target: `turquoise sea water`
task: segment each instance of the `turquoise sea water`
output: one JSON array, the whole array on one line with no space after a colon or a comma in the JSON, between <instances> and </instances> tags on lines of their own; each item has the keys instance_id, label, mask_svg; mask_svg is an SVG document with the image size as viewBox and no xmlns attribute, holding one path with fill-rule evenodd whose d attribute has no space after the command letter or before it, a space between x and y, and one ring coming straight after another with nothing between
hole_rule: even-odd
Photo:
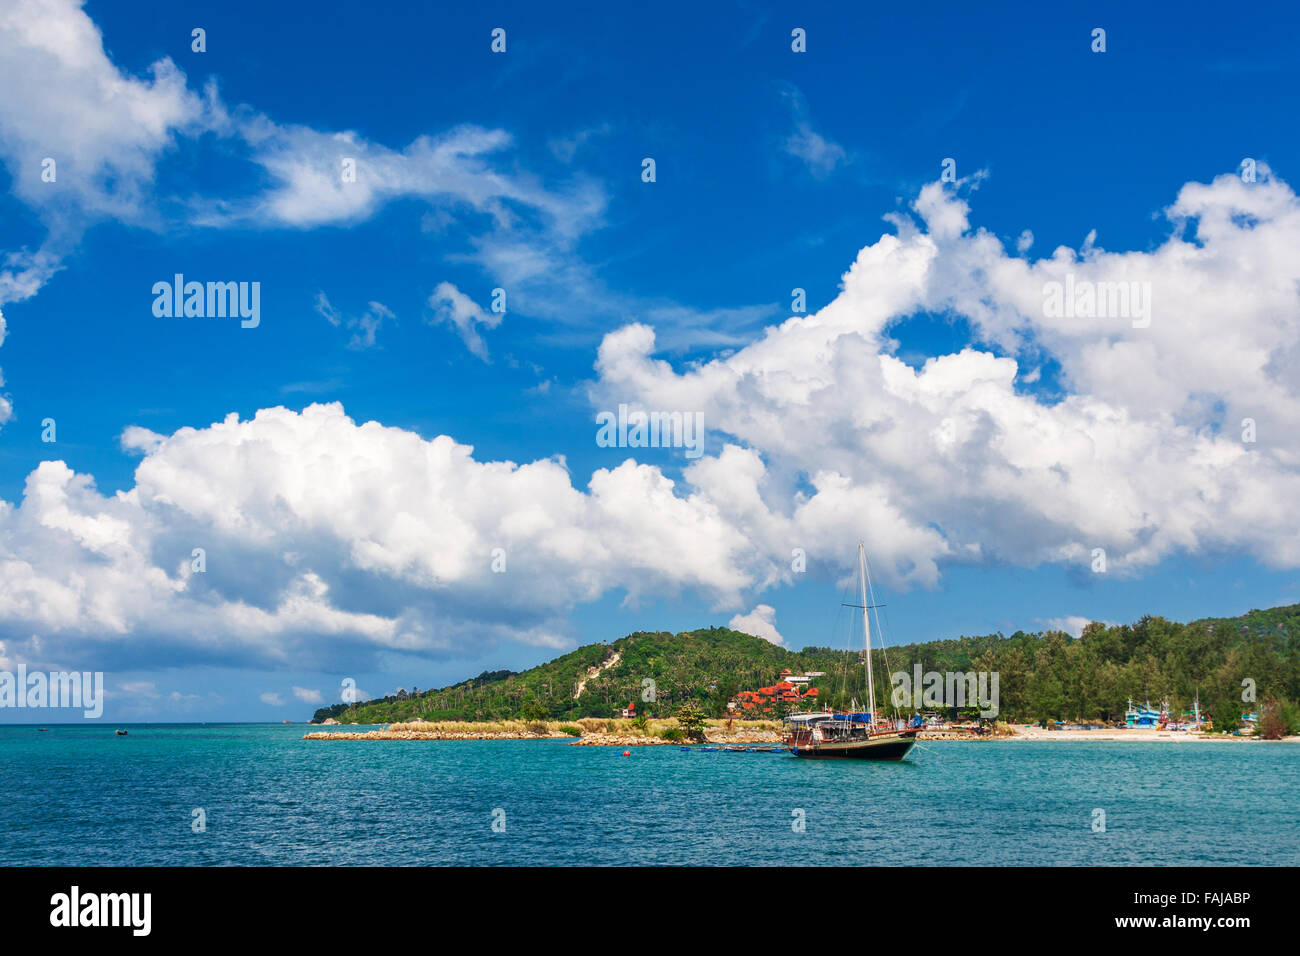
<instances>
[{"instance_id":1,"label":"turquoise sea water","mask_svg":"<svg viewBox=\"0 0 1300 956\"><path fill-rule=\"evenodd\" d=\"M111 727L52 726L48 732L11 724L0 729L0 865L451 864L950 864L959 865L1300 864L1300 745L1022 742L929 742L901 764L807 762L785 754L684 752L675 747L614 748L569 746L565 741L304 741L305 725L140 725L118 738ZM206 833L191 832L193 809L206 811ZM1093 832L1094 809L1105 810L1105 832ZM791 827L801 809L805 830Z\"/></svg>"}]
</instances>

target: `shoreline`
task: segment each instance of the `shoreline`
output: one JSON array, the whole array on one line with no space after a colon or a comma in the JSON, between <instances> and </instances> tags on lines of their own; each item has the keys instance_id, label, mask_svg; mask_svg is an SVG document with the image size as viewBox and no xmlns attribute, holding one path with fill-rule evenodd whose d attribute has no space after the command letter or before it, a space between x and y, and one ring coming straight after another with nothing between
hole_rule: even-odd
<instances>
[{"instance_id":1,"label":"shoreline","mask_svg":"<svg viewBox=\"0 0 1300 956\"><path fill-rule=\"evenodd\" d=\"M511 740L568 740L572 746L606 746L611 747L656 746L765 745L780 744L784 738L780 732L769 727L737 728L727 733L723 727L707 727L705 740L666 739L659 734L587 729L577 735L554 728L505 728L489 725L479 729L469 729L463 724L444 727L431 722L427 728L409 724L399 724L365 731L329 730L312 731L303 735L303 740L385 740L392 741ZM1287 737L1277 741L1264 741L1260 738L1149 729L1055 730L1013 727L1010 733L982 734L960 730L924 730L916 736L918 741L1006 741L1115 742L1126 741L1172 743L1300 743L1300 736Z\"/></svg>"},{"instance_id":2,"label":"shoreline","mask_svg":"<svg viewBox=\"0 0 1300 956\"><path fill-rule=\"evenodd\" d=\"M1210 734L1193 731L1162 731L1154 729L1118 728L1098 730L1051 730L1017 727L1013 735L1000 739L1033 741L1048 740L1085 741L1134 741L1184 743L1251 742L1278 743L1300 743L1300 736L1291 736L1269 742L1258 736L1238 736L1219 734Z\"/></svg>"}]
</instances>

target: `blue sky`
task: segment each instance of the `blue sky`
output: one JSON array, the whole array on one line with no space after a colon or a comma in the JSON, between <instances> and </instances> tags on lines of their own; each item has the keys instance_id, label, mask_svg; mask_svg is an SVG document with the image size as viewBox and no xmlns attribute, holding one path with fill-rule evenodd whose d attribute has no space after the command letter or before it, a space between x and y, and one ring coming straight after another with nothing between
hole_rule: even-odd
<instances>
[{"instance_id":1,"label":"blue sky","mask_svg":"<svg viewBox=\"0 0 1300 956\"><path fill-rule=\"evenodd\" d=\"M47 251L59 265L0 295L6 331L0 356L10 413L0 430L0 498L17 507L42 461L91 477L99 498L78 501L75 543L60 538L58 507L0 527L5 556L39 572L40 585L13 573L0 607L5 661L109 672L109 719L302 719L348 675L373 694L448 683L485 669L530 666L570 646L636 631L722 624L765 605L786 645L827 644L856 537L880 553L895 642L1162 614L1179 620L1300 601L1295 557L1273 537L1298 507L1290 365L1296 349L1292 274L1244 245L1265 240L1259 228L1201 242L1218 257L1191 278L1164 272L1178 227L1166 212L1188 184L1216 184L1199 211L1242 207L1231 180L1246 156L1264 165L1272 248L1294 221L1297 91L1292 10L1238 16L1215 7L1136 10L1125 4L850 10L838 4L539 8L537 4L379 5L324 11L317 5L47 2L43 15L89 35L54 58L30 23L0 33L24 82L0 93L2 253ZM898 232L891 213L937 238L939 262L978 277L1073 249L1079 262L1182 294L1202 280L1232 286L1231 262L1265 261L1250 283L1284 291L1243 308L1240 355L1206 339L1194 356L1197 322L1215 322L1213 296L1180 334L1187 306L1163 314L1169 337L1133 338L1161 387L1138 388L1144 373L1097 358L1098 343L1004 319L1023 293L935 278L856 331L916 372L967 347L1021 365L998 410L1020 395L1064 449L1054 468L1102 505L1067 534L1070 508L1024 517L1044 502L1029 483L1003 495L981 431L948 476L928 477L929 456L890 458L852 409L882 407L854 345L817 372L844 400L813 427L767 384L793 372L753 346L791 316L791 289L806 289L809 316L839 301L848 315L900 270L889 266L846 291L844 276L861 251ZM297 504L292 449L274 469L257 460L284 430L251 435L232 457L150 441L267 409L337 402L356 426L369 421L426 441L449 435L480 463L562 460L576 495L630 457L671 481L703 537L728 542L717 562L676 540L625 541L636 523L611 504L572 526L611 553L573 551L544 489L537 508L556 522L499 582L469 575L456 548L478 556L498 532L481 501L456 508L455 541L435 498L418 505L409 542L401 503L353 497ZM605 449L594 442L596 411L670 395L709 422L706 461L732 443L765 465L764 514L727 510L740 490L692 482L682 449ZM151 286L179 272L192 279L261 282L261 324L153 316ZM1258 506L1187 511L1203 480L1157 489L1198 440L1230 443L1240 412L1274 425L1233 472L1216 445L1214 502L1252 495ZM325 579L328 609L398 621L341 623L326 641L300 620L233 639L240 607L282 607L300 572ZM1072 401L1101 403L1172 437L1151 462L1074 458L1079 440L1107 447L1107 435L1073 418ZM843 499L824 518L790 518L826 468L902 514L886 528ZM499 325L480 311L465 335L431 297L444 282L484 310L499 287L510 304ZM635 355L597 367L605 337L637 323L653 329L658 370ZM122 587L91 580L107 565L125 581L142 580L137 558L169 577L105 610ZM410 445L338 458L330 470L405 468ZM369 201L322 181L345 155L359 155ZM210 528L208 585L175 569ZM219 496L184 497L202 479L260 517L225 521ZM784 531L806 536L811 568L791 576ZM936 185L930 219L914 207L950 156L961 182ZM736 398L711 371L739 354L747 371ZM158 458L145 505L131 498L144 452ZM138 109L121 92L99 103L105 77L137 83ZM1115 570L1095 575L1078 555L1105 545ZM58 183L31 185L45 155L60 160ZM1237 373L1207 382L1195 363L1218 358ZM963 205L964 228L944 239L937 218ZM425 163L421 145L452 142L463 151ZM132 425L153 435L127 451L121 436ZM961 303L997 303L996 316L965 314ZM1265 374L1250 371L1260 348L1276 359ZM807 53L791 52L794 27L807 30ZM506 29L506 53L489 50L494 27ZM207 52L191 51L193 27L206 29ZM57 443L40 441L45 418L57 421ZM656 182L642 182L642 158L655 158ZM1106 52L1091 51L1093 28L1106 29ZM1001 252L966 241L982 230ZM370 341L359 319L383 316ZM149 73L170 58L170 81Z\"/></svg>"}]
</instances>

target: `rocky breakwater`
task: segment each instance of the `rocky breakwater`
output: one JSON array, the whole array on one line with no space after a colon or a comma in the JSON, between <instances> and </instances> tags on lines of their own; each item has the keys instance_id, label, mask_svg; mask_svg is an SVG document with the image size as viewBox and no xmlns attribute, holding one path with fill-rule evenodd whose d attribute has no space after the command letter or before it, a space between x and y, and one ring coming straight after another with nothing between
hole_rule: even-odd
<instances>
[{"instance_id":1,"label":"rocky breakwater","mask_svg":"<svg viewBox=\"0 0 1300 956\"><path fill-rule=\"evenodd\" d=\"M408 726L397 725L387 728L362 732L340 731L319 731L305 734L302 739L319 740L509 740L569 738L569 734L556 730L536 731L525 729L497 729L463 730L439 729L432 727L428 729L412 729Z\"/></svg>"},{"instance_id":2,"label":"rocky breakwater","mask_svg":"<svg viewBox=\"0 0 1300 956\"><path fill-rule=\"evenodd\" d=\"M585 731L582 737L571 742L576 746L613 746L617 747L666 745L681 746L694 746L694 742L684 739L668 739L656 735L595 732ZM763 730L752 730L732 733L709 733L702 745L770 744L781 743L783 737L779 732Z\"/></svg>"}]
</instances>

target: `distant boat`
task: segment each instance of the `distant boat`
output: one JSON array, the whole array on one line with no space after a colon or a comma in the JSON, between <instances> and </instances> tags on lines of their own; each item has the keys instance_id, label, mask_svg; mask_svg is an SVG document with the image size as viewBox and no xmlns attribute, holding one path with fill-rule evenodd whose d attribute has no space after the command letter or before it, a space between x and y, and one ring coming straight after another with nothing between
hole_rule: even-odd
<instances>
[{"instance_id":1,"label":"distant boat","mask_svg":"<svg viewBox=\"0 0 1300 956\"><path fill-rule=\"evenodd\" d=\"M1136 728L1158 728L1167 723L1168 719L1168 703L1163 701L1160 710L1152 708L1149 701L1142 708L1135 708L1130 697L1125 716L1126 726Z\"/></svg>"},{"instance_id":2,"label":"distant boat","mask_svg":"<svg viewBox=\"0 0 1300 956\"><path fill-rule=\"evenodd\" d=\"M920 727L901 729L877 727L868 609L873 606L867 600L868 585L864 544L860 541L858 551L860 571L860 589L865 641L865 657L869 710L865 713L819 713L794 715L786 718L787 732L786 743L797 757L884 760L898 761L903 759L913 746Z\"/></svg>"},{"instance_id":3,"label":"distant boat","mask_svg":"<svg viewBox=\"0 0 1300 956\"><path fill-rule=\"evenodd\" d=\"M124 736L128 735L128 731L124 729L118 729L114 732L119 736Z\"/></svg>"}]
</instances>

